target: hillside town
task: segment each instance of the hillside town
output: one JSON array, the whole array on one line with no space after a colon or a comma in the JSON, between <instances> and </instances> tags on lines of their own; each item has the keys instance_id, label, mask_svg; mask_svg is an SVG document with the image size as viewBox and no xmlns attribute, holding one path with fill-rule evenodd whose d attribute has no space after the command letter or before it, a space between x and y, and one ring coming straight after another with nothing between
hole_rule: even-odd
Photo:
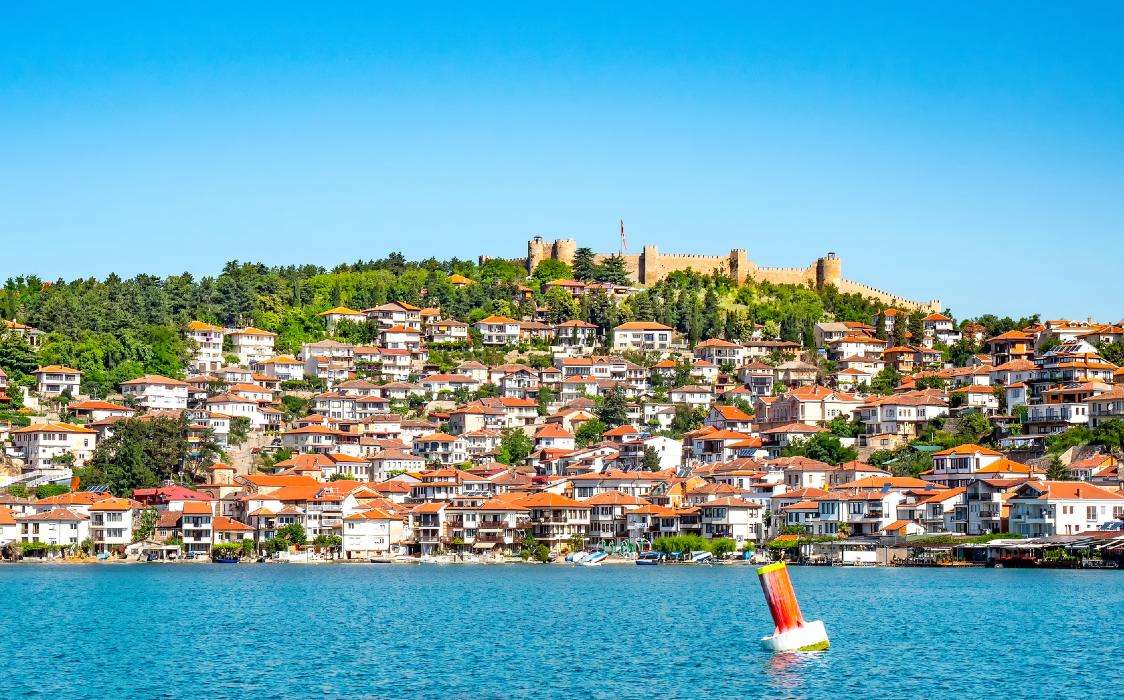
<instances>
[{"instance_id":1,"label":"hillside town","mask_svg":"<svg viewBox=\"0 0 1124 700\"><path fill-rule=\"evenodd\" d=\"M120 364L94 370L55 362L65 327L40 329L12 302L0 349L0 544L8 557L64 555L207 558L216 554L368 560L420 557L548 559L597 549L626 559L654 549L709 549L718 555L823 556L853 563L874 563L875 550L940 536L943 544L1021 541L1023 550L1048 551L1076 541L1108 560L1124 550L1124 369L1120 365L1124 326L1106 320L957 320L948 312L863 301L867 316L845 319L824 312L805 325L747 316L749 294L826 294L783 285L749 288L740 281L673 271L657 284L680 284L676 304L690 296L699 318L722 305L719 321L658 322L653 291L609 269L613 262L569 257L530 260L515 283L431 268L415 291L366 307L335 291L308 314L297 342L277 313L255 313L232 326L217 314L188 318L174 329L185 354L156 374L142 357L118 383L111 381Z\"/></svg>"}]
</instances>

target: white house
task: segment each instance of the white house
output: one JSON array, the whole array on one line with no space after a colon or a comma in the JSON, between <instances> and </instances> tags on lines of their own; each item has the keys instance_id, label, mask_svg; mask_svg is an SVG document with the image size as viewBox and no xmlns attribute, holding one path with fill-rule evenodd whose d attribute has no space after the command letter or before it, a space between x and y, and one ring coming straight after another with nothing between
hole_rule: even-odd
<instances>
[{"instance_id":1,"label":"white house","mask_svg":"<svg viewBox=\"0 0 1124 700\"><path fill-rule=\"evenodd\" d=\"M378 322L380 326L387 327L400 325L417 330L421 330L421 309L408 303L396 301L387 303L365 310L365 312L369 318Z\"/></svg>"},{"instance_id":2,"label":"white house","mask_svg":"<svg viewBox=\"0 0 1124 700\"><path fill-rule=\"evenodd\" d=\"M939 396L939 392L922 390L886 396L873 396L857 408L855 414L863 424L864 435L879 435L890 434L912 437L917 435L920 428L936 417L947 416L949 411L947 403Z\"/></svg>"},{"instance_id":3,"label":"white house","mask_svg":"<svg viewBox=\"0 0 1124 700\"><path fill-rule=\"evenodd\" d=\"M352 323L361 324L367 322L367 315L361 311L342 306L338 306L327 310L318 314L319 317L325 319L326 325L329 331L334 330L338 325L340 321L347 321Z\"/></svg>"},{"instance_id":4,"label":"white house","mask_svg":"<svg viewBox=\"0 0 1124 700\"><path fill-rule=\"evenodd\" d=\"M38 542L66 546L76 546L89 537L90 531L89 524L90 516L67 508L58 508L30 515L16 516L19 527L19 539L23 542Z\"/></svg>"},{"instance_id":5,"label":"white house","mask_svg":"<svg viewBox=\"0 0 1124 700\"><path fill-rule=\"evenodd\" d=\"M513 319L497 315L491 315L475 323L474 326L482 336L482 342L487 345L511 345L518 344L521 330L520 323Z\"/></svg>"},{"instance_id":6,"label":"white house","mask_svg":"<svg viewBox=\"0 0 1124 700\"><path fill-rule=\"evenodd\" d=\"M644 449L652 449L657 455L659 462L658 469L678 469L682 463L683 441L664 436L655 436L643 440Z\"/></svg>"},{"instance_id":7,"label":"white house","mask_svg":"<svg viewBox=\"0 0 1124 700\"><path fill-rule=\"evenodd\" d=\"M922 318L924 344L931 348L935 342L945 345L951 345L961 339L960 333L956 331L953 320L949 317L940 313L932 313Z\"/></svg>"},{"instance_id":8,"label":"white house","mask_svg":"<svg viewBox=\"0 0 1124 700\"><path fill-rule=\"evenodd\" d=\"M185 334L188 340L194 343L195 348L190 366L192 372L205 374L223 367L223 350L224 330L219 326L194 320L187 324Z\"/></svg>"},{"instance_id":9,"label":"white house","mask_svg":"<svg viewBox=\"0 0 1124 700\"><path fill-rule=\"evenodd\" d=\"M90 518L89 522L90 536L93 542L95 553L110 552L121 549L133 542L134 527L144 506L140 502L124 498L106 498L90 505L89 510Z\"/></svg>"},{"instance_id":10,"label":"white house","mask_svg":"<svg viewBox=\"0 0 1124 700\"><path fill-rule=\"evenodd\" d=\"M982 386L973 384L953 390L950 395L954 402L965 408L978 409L986 413L993 413L999 410L999 401L994 389L989 386Z\"/></svg>"},{"instance_id":11,"label":"white house","mask_svg":"<svg viewBox=\"0 0 1124 700\"><path fill-rule=\"evenodd\" d=\"M975 479L975 475L986 467L1003 459L1003 454L989 448L975 444L965 444L933 453L932 459L933 469L922 474L923 480L941 484L946 487L966 486Z\"/></svg>"},{"instance_id":12,"label":"white house","mask_svg":"<svg viewBox=\"0 0 1124 700\"><path fill-rule=\"evenodd\" d=\"M399 325L386 328L381 331L381 346L390 349L401 349L415 351L421 348L421 334L418 330L404 326Z\"/></svg>"},{"instance_id":13,"label":"white house","mask_svg":"<svg viewBox=\"0 0 1124 700\"><path fill-rule=\"evenodd\" d=\"M696 359L705 360L715 365L730 364L737 366L741 365L746 356L745 348L737 343L715 338L711 338L698 343L692 351Z\"/></svg>"},{"instance_id":14,"label":"white house","mask_svg":"<svg viewBox=\"0 0 1124 700\"><path fill-rule=\"evenodd\" d=\"M284 381L304 379L305 369L305 364L290 355L279 355L259 362L264 375Z\"/></svg>"},{"instance_id":15,"label":"white house","mask_svg":"<svg viewBox=\"0 0 1124 700\"><path fill-rule=\"evenodd\" d=\"M468 340L469 334L469 327L467 323L453 319L446 319L444 320L436 321L428 325L426 331L430 341L436 343L442 343L463 342Z\"/></svg>"},{"instance_id":16,"label":"white house","mask_svg":"<svg viewBox=\"0 0 1124 700\"><path fill-rule=\"evenodd\" d=\"M260 409L258 402L235 394L225 393L209 398L204 404L209 411L225 415L231 418L245 417L249 418L253 429L264 429L267 422L264 414Z\"/></svg>"},{"instance_id":17,"label":"white house","mask_svg":"<svg viewBox=\"0 0 1124 700\"><path fill-rule=\"evenodd\" d=\"M443 433L437 432L415 438L413 442L413 452L431 462L435 462L445 465L454 465L462 463L468 460L467 446L462 438Z\"/></svg>"},{"instance_id":18,"label":"white house","mask_svg":"<svg viewBox=\"0 0 1124 700\"><path fill-rule=\"evenodd\" d=\"M105 401L92 399L72 402L67 406L67 412L76 418L85 420L89 422L94 422L113 417L129 417L134 415L136 411L126 406Z\"/></svg>"},{"instance_id":19,"label":"white house","mask_svg":"<svg viewBox=\"0 0 1124 700\"><path fill-rule=\"evenodd\" d=\"M73 466L83 466L92 455L96 444L96 431L87 427L63 423L48 422L35 424L13 430L10 435L12 443L30 470L59 470L58 478L69 479L71 470L67 467L55 464L57 458L61 458L65 455L74 455Z\"/></svg>"},{"instance_id":20,"label":"white house","mask_svg":"<svg viewBox=\"0 0 1124 700\"><path fill-rule=\"evenodd\" d=\"M123 395L126 399L131 399L136 405L144 407L150 410L181 410L187 408L189 385L183 381L158 375L147 374L138 378L122 382L120 387Z\"/></svg>"},{"instance_id":21,"label":"white house","mask_svg":"<svg viewBox=\"0 0 1124 700\"><path fill-rule=\"evenodd\" d=\"M1073 534L1099 529L1101 525L1113 520L1124 518L1124 494L1084 482L1042 481L1030 480L1018 488L1008 501L1010 529L1017 534L1027 537L1036 537Z\"/></svg>"},{"instance_id":22,"label":"white house","mask_svg":"<svg viewBox=\"0 0 1124 700\"><path fill-rule=\"evenodd\" d=\"M669 349L674 339L674 331L671 327L658 323L646 321L635 321L617 325L612 331L613 349L655 350L665 350Z\"/></svg>"},{"instance_id":23,"label":"white house","mask_svg":"<svg viewBox=\"0 0 1124 700\"><path fill-rule=\"evenodd\" d=\"M398 549L398 543L403 539L404 519L377 508L372 508L344 516L343 521L343 552L346 559L363 559L387 555Z\"/></svg>"},{"instance_id":24,"label":"white house","mask_svg":"<svg viewBox=\"0 0 1124 700\"><path fill-rule=\"evenodd\" d=\"M75 369L60 365L49 365L38 368L32 373L36 380L37 392L44 397L52 397L67 393L74 398L79 395L82 372Z\"/></svg>"},{"instance_id":25,"label":"white house","mask_svg":"<svg viewBox=\"0 0 1124 700\"><path fill-rule=\"evenodd\" d=\"M277 334L252 327L247 327L226 333L231 340L234 352L239 358L240 363L247 365L266 359L274 355L274 345Z\"/></svg>"},{"instance_id":26,"label":"white house","mask_svg":"<svg viewBox=\"0 0 1124 700\"><path fill-rule=\"evenodd\" d=\"M735 497L721 497L701 503L699 509L703 536L709 538L725 537L734 539L738 548L745 542L757 542L764 538L763 506Z\"/></svg>"},{"instance_id":27,"label":"white house","mask_svg":"<svg viewBox=\"0 0 1124 700\"><path fill-rule=\"evenodd\" d=\"M836 360L846 357L857 356L880 355L887 346L887 341L862 333L850 333L828 343L828 358Z\"/></svg>"},{"instance_id":28,"label":"white house","mask_svg":"<svg viewBox=\"0 0 1124 700\"><path fill-rule=\"evenodd\" d=\"M437 373L426 376L420 382L421 386L432 396L436 396L442 392L454 392L461 388L471 391L479 388L479 383L471 377L465 375Z\"/></svg>"},{"instance_id":29,"label":"white house","mask_svg":"<svg viewBox=\"0 0 1124 700\"><path fill-rule=\"evenodd\" d=\"M564 429L560 426L552 423L544 425L535 432L534 439L535 449L566 450L571 451L575 449L575 440L574 435Z\"/></svg>"},{"instance_id":30,"label":"white house","mask_svg":"<svg viewBox=\"0 0 1124 700\"><path fill-rule=\"evenodd\" d=\"M10 508L6 506L0 506L0 547L18 540L20 527L17 521L15 512Z\"/></svg>"},{"instance_id":31,"label":"white house","mask_svg":"<svg viewBox=\"0 0 1124 700\"><path fill-rule=\"evenodd\" d=\"M707 408L713 400L713 394L711 388L706 386L692 385L688 385L671 389L668 394L669 400L674 404L684 404L692 408Z\"/></svg>"}]
</instances>

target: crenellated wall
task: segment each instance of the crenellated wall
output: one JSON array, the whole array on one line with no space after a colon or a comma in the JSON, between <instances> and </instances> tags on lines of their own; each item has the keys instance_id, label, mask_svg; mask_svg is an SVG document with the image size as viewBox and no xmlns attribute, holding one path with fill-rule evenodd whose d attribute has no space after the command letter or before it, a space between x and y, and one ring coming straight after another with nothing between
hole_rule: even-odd
<instances>
[{"instance_id":1,"label":"crenellated wall","mask_svg":"<svg viewBox=\"0 0 1124 700\"><path fill-rule=\"evenodd\" d=\"M833 252L815 260L806 268L759 267L749 258L746 249L735 249L723 256L660 253L656 245L645 245L640 254L624 254L625 267L631 277L641 284L654 284L673 272L691 270L706 274L716 271L732 276L741 284L749 279L776 284L807 285L816 288L834 286L843 292L861 294L905 310L935 312L941 309L939 301L917 302L842 277L842 260ZM573 239L561 239L549 242L538 235L528 242L527 268L530 273L543 259L555 259L571 264L578 245ZM615 254L599 254L594 257L599 262Z\"/></svg>"},{"instance_id":2,"label":"crenellated wall","mask_svg":"<svg viewBox=\"0 0 1124 700\"><path fill-rule=\"evenodd\" d=\"M854 281L843 279L836 286L842 293L853 293L875 299L893 307L908 311L922 311L928 313L938 313L943 309L939 299L933 299L926 302L915 301Z\"/></svg>"}]
</instances>

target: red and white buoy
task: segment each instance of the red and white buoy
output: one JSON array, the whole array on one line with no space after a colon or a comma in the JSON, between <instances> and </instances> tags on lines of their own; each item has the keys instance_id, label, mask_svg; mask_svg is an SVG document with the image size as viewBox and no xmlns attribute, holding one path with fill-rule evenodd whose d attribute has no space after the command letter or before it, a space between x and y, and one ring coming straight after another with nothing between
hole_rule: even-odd
<instances>
[{"instance_id":1,"label":"red and white buoy","mask_svg":"<svg viewBox=\"0 0 1124 700\"><path fill-rule=\"evenodd\" d=\"M775 633L762 639L763 644L774 651L815 651L828 649L829 642L823 622L819 620L805 621L799 607L785 562L779 562L760 567L757 572L765 597L775 624Z\"/></svg>"}]
</instances>

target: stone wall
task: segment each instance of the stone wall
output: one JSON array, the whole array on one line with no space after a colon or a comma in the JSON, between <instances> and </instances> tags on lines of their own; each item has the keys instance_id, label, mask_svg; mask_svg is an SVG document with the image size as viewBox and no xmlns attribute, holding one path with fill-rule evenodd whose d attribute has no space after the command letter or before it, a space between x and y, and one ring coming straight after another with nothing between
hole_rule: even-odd
<instances>
[{"instance_id":1,"label":"stone wall","mask_svg":"<svg viewBox=\"0 0 1124 700\"><path fill-rule=\"evenodd\" d=\"M904 310L933 312L941 310L940 301L917 302L859 283L844 279L842 275L842 261L834 252L813 261L807 268L758 267L743 249L735 249L723 256L660 253L656 245L645 245L640 254L624 254L625 267L632 279L641 284L654 284L673 272L691 270L706 274L716 271L729 275L741 283L752 280L777 284L807 285L816 288L834 285L843 292L856 293L870 297ZM555 259L571 264L577 247L573 239L546 240L537 236L528 242L527 269L529 274L544 259ZM595 261L600 262L614 254L596 254Z\"/></svg>"}]
</instances>

